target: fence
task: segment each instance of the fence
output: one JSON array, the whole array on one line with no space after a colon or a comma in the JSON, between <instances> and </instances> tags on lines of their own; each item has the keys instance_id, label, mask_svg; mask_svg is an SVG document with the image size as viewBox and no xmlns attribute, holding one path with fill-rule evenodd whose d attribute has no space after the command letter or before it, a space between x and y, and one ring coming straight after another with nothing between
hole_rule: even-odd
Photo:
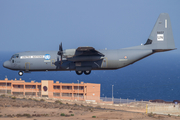
<instances>
[{"instance_id":1,"label":"fence","mask_svg":"<svg viewBox=\"0 0 180 120\"><path fill-rule=\"evenodd\" d=\"M138 100L133 99L135 100L130 99L126 98L128 99L115 98L114 98L100 97L100 100L108 102L111 102L115 104L127 103L136 102Z\"/></svg>"}]
</instances>

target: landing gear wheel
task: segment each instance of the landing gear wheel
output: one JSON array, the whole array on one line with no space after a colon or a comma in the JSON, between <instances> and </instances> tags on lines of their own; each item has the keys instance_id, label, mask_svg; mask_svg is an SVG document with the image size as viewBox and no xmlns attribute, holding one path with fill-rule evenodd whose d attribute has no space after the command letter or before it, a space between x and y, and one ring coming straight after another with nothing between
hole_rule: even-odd
<instances>
[{"instance_id":1,"label":"landing gear wheel","mask_svg":"<svg viewBox=\"0 0 180 120\"><path fill-rule=\"evenodd\" d=\"M24 74L22 73L24 72L20 71L18 72L19 76L22 76Z\"/></svg>"},{"instance_id":2,"label":"landing gear wheel","mask_svg":"<svg viewBox=\"0 0 180 120\"><path fill-rule=\"evenodd\" d=\"M76 71L77 76L78 75L80 75L84 72L82 71Z\"/></svg>"},{"instance_id":3,"label":"landing gear wheel","mask_svg":"<svg viewBox=\"0 0 180 120\"><path fill-rule=\"evenodd\" d=\"M88 75L92 72L90 71L84 71L85 76L86 75Z\"/></svg>"}]
</instances>

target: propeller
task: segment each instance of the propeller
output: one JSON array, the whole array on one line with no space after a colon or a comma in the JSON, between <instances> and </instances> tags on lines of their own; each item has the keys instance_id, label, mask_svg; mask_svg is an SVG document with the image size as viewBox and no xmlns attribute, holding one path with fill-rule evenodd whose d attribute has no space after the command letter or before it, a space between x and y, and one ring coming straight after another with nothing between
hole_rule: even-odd
<instances>
[{"instance_id":1,"label":"propeller","mask_svg":"<svg viewBox=\"0 0 180 120\"><path fill-rule=\"evenodd\" d=\"M58 56L59 54L61 57L61 66L62 64L62 59L63 53L62 42L61 43L59 46Z\"/></svg>"}]
</instances>

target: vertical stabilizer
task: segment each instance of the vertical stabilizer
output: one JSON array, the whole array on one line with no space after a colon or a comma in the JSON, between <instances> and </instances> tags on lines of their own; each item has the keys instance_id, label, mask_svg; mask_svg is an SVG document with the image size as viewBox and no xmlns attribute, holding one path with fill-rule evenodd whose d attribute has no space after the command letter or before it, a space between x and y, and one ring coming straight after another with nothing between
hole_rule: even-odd
<instances>
[{"instance_id":1,"label":"vertical stabilizer","mask_svg":"<svg viewBox=\"0 0 180 120\"><path fill-rule=\"evenodd\" d=\"M166 13L161 13L158 18L154 27L146 43L144 44L146 45L150 48L156 51L165 51L175 49L174 39L173 36L171 24L169 15Z\"/></svg>"}]
</instances>

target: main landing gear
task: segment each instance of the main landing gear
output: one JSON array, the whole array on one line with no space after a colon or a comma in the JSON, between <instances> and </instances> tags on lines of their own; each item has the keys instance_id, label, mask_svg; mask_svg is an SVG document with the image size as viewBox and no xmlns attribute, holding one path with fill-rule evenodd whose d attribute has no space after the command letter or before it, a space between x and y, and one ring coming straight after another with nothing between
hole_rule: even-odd
<instances>
[{"instance_id":1,"label":"main landing gear","mask_svg":"<svg viewBox=\"0 0 180 120\"><path fill-rule=\"evenodd\" d=\"M20 71L18 72L19 76L22 76L24 74L22 73L24 72Z\"/></svg>"},{"instance_id":2,"label":"main landing gear","mask_svg":"<svg viewBox=\"0 0 180 120\"><path fill-rule=\"evenodd\" d=\"M84 72L85 75L88 75L92 72L90 71L76 71L76 74L79 75L80 75Z\"/></svg>"}]
</instances>

